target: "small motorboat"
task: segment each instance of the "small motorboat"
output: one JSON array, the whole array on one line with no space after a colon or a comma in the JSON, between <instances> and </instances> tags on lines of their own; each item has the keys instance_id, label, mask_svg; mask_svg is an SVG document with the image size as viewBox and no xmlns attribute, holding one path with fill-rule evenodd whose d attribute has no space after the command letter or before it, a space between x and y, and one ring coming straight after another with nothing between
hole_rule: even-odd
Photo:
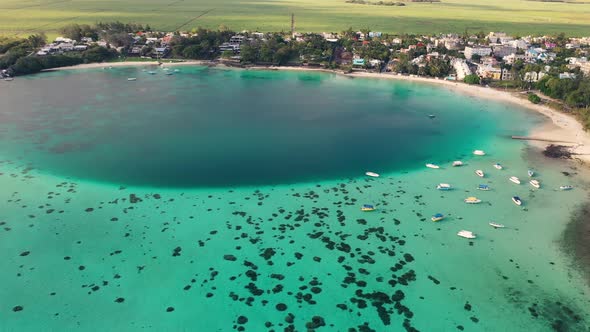
<instances>
[{"instance_id":1,"label":"small motorboat","mask_svg":"<svg viewBox=\"0 0 590 332\"><path fill-rule=\"evenodd\" d=\"M473 154L479 156L484 156L485 154L486 153L482 150L475 150L474 149Z\"/></svg>"},{"instance_id":2,"label":"small motorboat","mask_svg":"<svg viewBox=\"0 0 590 332\"><path fill-rule=\"evenodd\" d=\"M427 116L430 117L428 118L432 119L436 118L436 115L431 114Z\"/></svg>"},{"instance_id":3,"label":"small motorboat","mask_svg":"<svg viewBox=\"0 0 590 332\"><path fill-rule=\"evenodd\" d=\"M498 228L504 228L506 227L502 224L497 223L493 222L490 222L489 225L497 229Z\"/></svg>"},{"instance_id":4,"label":"small motorboat","mask_svg":"<svg viewBox=\"0 0 590 332\"><path fill-rule=\"evenodd\" d=\"M465 199L464 202L468 204L477 204L481 203L481 200L475 197L469 197Z\"/></svg>"},{"instance_id":5,"label":"small motorboat","mask_svg":"<svg viewBox=\"0 0 590 332\"><path fill-rule=\"evenodd\" d=\"M173 72L166 72L166 74L164 75L170 76L174 74Z\"/></svg>"},{"instance_id":6,"label":"small motorboat","mask_svg":"<svg viewBox=\"0 0 590 332\"><path fill-rule=\"evenodd\" d=\"M439 166L434 164L428 163L430 164L426 164L426 167L434 169L438 169L441 167Z\"/></svg>"},{"instance_id":7,"label":"small motorboat","mask_svg":"<svg viewBox=\"0 0 590 332\"><path fill-rule=\"evenodd\" d=\"M5 81L9 82L14 80L14 78L10 77L6 77L8 78L4 78L4 82Z\"/></svg>"},{"instance_id":8,"label":"small motorboat","mask_svg":"<svg viewBox=\"0 0 590 332\"><path fill-rule=\"evenodd\" d=\"M514 176L513 176L509 178L510 181L516 184L521 184L521 182L519 178Z\"/></svg>"},{"instance_id":9,"label":"small motorboat","mask_svg":"<svg viewBox=\"0 0 590 332\"><path fill-rule=\"evenodd\" d=\"M527 173L529 177L533 177L535 175L534 171L529 169L527 172Z\"/></svg>"},{"instance_id":10,"label":"small motorboat","mask_svg":"<svg viewBox=\"0 0 590 332\"><path fill-rule=\"evenodd\" d=\"M497 163L493 165L496 169L501 170L503 169L503 166L501 164Z\"/></svg>"},{"instance_id":11,"label":"small motorboat","mask_svg":"<svg viewBox=\"0 0 590 332\"><path fill-rule=\"evenodd\" d=\"M563 185L565 186L560 186L559 189L563 191L565 191L572 190L573 188L573 186L569 185Z\"/></svg>"},{"instance_id":12,"label":"small motorboat","mask_svg":"<svg viewBox=\"0 0 590 332\"><path fill-rule=\"evenodd\" d=\"M136 78L128 78L127 81L135 81L138 79Z\"/></svg>"},{"instance_id":13,"label":"small motorboat","mask_svg":"<svg viewBox=\"0 0 590 332\"><path fill-rule=\"evenodd\" d=\"M453 189L452 188L450 184L445 183L441 183L435 187L439 190L446 191Z\"/></svg>"},{"instance_id":14,"label":"small motorboat","mask_svg":"<svg viewBox=\"0 0 590 332\"><path fill-rule=\"evenodd\" d=\"M475 239L476 237L476 236L473 232L465 230L462 230L457 233L458 236L469 239Z\"/></svg>"},{"instance_id":15,"label":"small motorboat","mask_svg":"<svg viewBox=\"0 0 590 332\"><path fill-rule=\"evenodd\" d=\"M458 167L463 166L463 162L461 161L454 161L452 165L454 167Z\"/></svg>"},{"instance_id":16,"label":"small motorboat","mask_svg":"<svg viewBox=\"0 0 590 332\"><path fill-rule=\"evenodd\" d=\"M476 170L475 172L478 176L483 178L485 175L483 171L481 170Z\"/></svg>"},{"instance_id":17,"label":"small motorboat","mask_svg":"<svg viewBox=\"0 0 590 332\"><path fill-rule=\"evenodd\" d=\"M529 183L534 187L538 189L540 189L540 185L541 186L539 181L534 179L529 182Z\"/></svg>"},{"instance_id":18,"label":"small motorboat","mask_svg":"<svg viewBox=\"0 0 590 332\"><path fill-rule=\"evenodd\" d=\"M375 209L373 205L365 204L361 207L361 211L366 212L374 211Z\"/></svg>"},{"instance_id":19,"label":"small motorboat","mask_svg":"<svg viewBox=\"0 0 590 332\"><path fill-rule=\"evenodd\" d=\"M157 73L154 71L148 71L147 73L151 75L155 75Z\"/></svg>"},{"instance_id":20,"label":"small motorboat","mask_svg":"<svg viewBox=\"0 0 590 332\"><path fill-rule=\"evenodd\" d=\"M175 71L176 73L181 71L178 69L174 69L174 73Z\"/></svg>"},{"instance_id":21,"label":"small motorboat","mask_svg":"<svg viewBox=\"0 0 590 332\"><path fill-rule=\"evenodd\" d=\"M489 191L490 189L490 187L489 186L484 184L479 184L481 185L478 185L477 189L480 190L485 191Z\"/></svg>"},{"instance_id":22,"label":"small motorboat","mask_svg":"<svg viewBox=\"0 0 590 332\"><path fill-rule=\"evenodd\" d=\"M380 176L379 174L372 172L366 172L365 174L370 177L374 177L376 178Z\"/></svg>"},{"instance_id":23,"label":"small motorboat","mask_svg":"<svg viewBox=\"0 0 590 332\"><path fill-rule=\"evenodd\" d=\"M438 214L433 215L431 219L433 222L437 222L442 220L444 219L444 215L440 213L436 213Z\"/></svg>"},{"instance_id":24,"label":"small motorboat","mask_svg":"<svg viewBox=\"0 0 590 332\"><path fill-rule=\"evenodd\" d=\"M514 196L513 195L512 200L516 205L520 206L522 205L522 201L518 196Z\"/></svg>"}]
</instances>

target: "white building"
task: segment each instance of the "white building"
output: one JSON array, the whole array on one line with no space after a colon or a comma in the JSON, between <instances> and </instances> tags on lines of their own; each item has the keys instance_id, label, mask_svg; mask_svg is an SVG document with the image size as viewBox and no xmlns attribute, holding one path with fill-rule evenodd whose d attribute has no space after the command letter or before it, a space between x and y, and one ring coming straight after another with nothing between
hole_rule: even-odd
<instances>
[{"instance_id":1,"label":"white building","mask_svg":"<svg viewBox=\"0 0 590 332\"><path fill-rule=\"evenodd\" d=\"M538 72L531 71L533 72L528 72L524 74L523 80L527 82L537 82L542 79L545 75L545 73L543 72Z\"/></svg>"},{"instance_id":2,"label":"white building","mask_svg":"<svg viewBox=\"0 0 590 332\"><path fill-rule=\"evenodd\" d=\"M490 55L492 53L492 49L490 47L486 46L481 46L477 47L466 47L464 53L466 58L468 59L472 59L473 55L478 55L481 57Z\"/></svg>"},{"instance_id":3,"label":"white building","mask_svg":"<svg viewBox=\"0 0 590 332\"><path fill-rule=\"evenodd\" d=\"M457 79L459 80L463 80L466 76L472 74L472 72L465 60L461 59L454 59L452 62L453 67L455 70Z\"/></svg>"},{"instance_id":4,"label":"white building","mask_svg":"<svg viewBox=\"0 0 590 332\"><path fill-rule=\"evenodd\" d=\"M508 64L512 64L516 63L517 60L525 60L525 55L513 53L507 56L503 57L503 61L504 61Z\"/></svg>"},{"instance_id":5,"label":"white building","mask_svg":"<svg viewBox=\"0 0 590 332\"><path fill-rule=\"evenodd\" d=\"M525 40L521 39L517 39L519 40L513 40L505 44L514 47L518 49L524 49L528 48L529 45Z\"/></svg>"}]
</instances>

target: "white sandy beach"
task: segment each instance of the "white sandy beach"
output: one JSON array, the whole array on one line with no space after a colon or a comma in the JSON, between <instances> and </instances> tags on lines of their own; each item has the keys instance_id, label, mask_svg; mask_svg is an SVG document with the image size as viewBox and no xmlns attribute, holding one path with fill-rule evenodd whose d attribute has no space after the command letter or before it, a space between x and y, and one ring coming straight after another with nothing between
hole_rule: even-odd
<instances>
[{"instance_id":1,"label":"white sandy beach","mask_svg":"<svg viewBox=\"0 0 590 332\"><path fill-rule=\"evenodd\" d=\"M556 111L546 106L534 104L528 101L522 93L507 92L490 88L469 85L452 81L412 76L407 76L388 73L378 73L356 72L348 74L336 71L317 68L295 67L249 67L248 70L278 70L301 71L315 71L339 74L351 77L390 79L435 84L445 87L455 92L471 96L514 104L542 114L548 118L547 122L533 131L530 136L544 141L533 140L529 141L532 145L543 149L553 141L557 144L570 146L573 153L577 154L577 158L586 163L590 164L590 135L573 116ZM158 66L158 62L115 62L113 63L96 63L57 68L50 70L68 70L113 67L136 66ZM162 63L166 66L213 65L221 65L207 61L196 61L192 61Z\"/></svg>"}]
</instances>

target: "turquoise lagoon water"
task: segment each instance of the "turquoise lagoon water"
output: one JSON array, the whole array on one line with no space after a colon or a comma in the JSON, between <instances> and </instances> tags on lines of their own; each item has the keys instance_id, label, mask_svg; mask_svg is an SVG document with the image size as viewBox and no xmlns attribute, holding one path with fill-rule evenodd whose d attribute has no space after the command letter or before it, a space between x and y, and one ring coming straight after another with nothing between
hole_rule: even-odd
<instances>
[{"instance_id":1,"label":"turquoise lagoon water","mask_svg":"<svg viewBox=\"0 0 590 332\"><path fill-rule=\"evenodd\" d=\"M574 211L584 203L587 185L568 163L543 161L522 142L509 140L508 135L524 134L543 119L513 107L451 93L441 88L404 82L352 79L328 74L227 70L184 66L175 75L149 75L138 68L50 73L21 79L0 86L0 158L1 162L0 256L0 329L4 331L74 330L273 331L398 331L405 330L436 331L587 331L590 320L590 292L569 254L561 249L562 232ZM508 176L526 177L526 170L534 166L543 184L541 191L508 182ZM471 242L455 235L461 228L475 232L479 237ZM440 182L451 183L456 189L445 193L433 189ZM462 199L477 195L484 203L468 207ZM557 186L569 183L578 185L573 192L558 192ZM448 217L441 223L432 223L429 217L439 211ZM383 174L378 180L361 176L368 169ZM516 194L524 199L524 207L516 207L509 198ZM375 204L376 212L360 212L361 204ZM470 155L474 148L487 150L485 158ZM487 224L494 220L508 227L497 231ZM474 188L484 182L493 190L480 193ZM441 170L425 169L426 162L440 163ZM473 172L481 168L489 175L482 181ZM500 172L491 166L499 160L507 167ZM461 168L449 167L458 158L467 164Z\"/></svg>"}]
</instances>

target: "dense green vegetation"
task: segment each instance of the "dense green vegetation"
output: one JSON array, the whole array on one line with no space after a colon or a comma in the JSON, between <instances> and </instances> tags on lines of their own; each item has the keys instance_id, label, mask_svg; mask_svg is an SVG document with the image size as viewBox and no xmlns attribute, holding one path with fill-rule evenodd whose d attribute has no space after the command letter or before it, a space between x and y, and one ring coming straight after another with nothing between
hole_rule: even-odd
<instances>
[{"instance_id":1,"label":"dense green vegetation","mask_svg":"<svg viewBox=\"0 0 590 332\"><path fill-rule=\"evenodd\" d=\"M449 0L421 3L404 1L405 6L377 6L346 3L346 0L277 0L269 1L213 0L186 1L168 0L103 0L99 1L85 0L56 1L21 0L2 0L0 6L0 34L25 36L38 32L45 32L51 37L55 37L62 26L71 23L86 24L90 25L115 19L140 24L150 24L154 30L172 31L179 30L190 30L200 27L216 29L222 24L233 30L286 31L290 30L290 14L295 13L297 31L304 32L340 31L349 27L368 27L377 32L429 34L450 32L461 33L465 31L504 31L514 34L553 34L564 31L569 35L586 35L590 29L590 5L583 0L579 4L564 3L534 2L523 0ZM383 0L397 2L401 0Z\"/></svg>"},{"instance_id":2,"label":"dense green vegetation","mask_svg":"<svg viewBox=\"0 0 590 332\"><path fill-rule=\"evenodd\" d=\"M471 75L467 75L464 79L464 82L468 84L479 84L480 82L480 78L478 75L472 74Z\"/></svg>"},{"instance_id":3,"label":"dense green vegetation","mask_svg":"<svg viewBox=\"0 0 590 332\"><path fill-rule=\"evenodd\" d=\"M533 93L532 93L528 95L528 100L533 103L535 104L539 104L541 102L541 98L537 95Z\"/></svg>"}]
</instances>

